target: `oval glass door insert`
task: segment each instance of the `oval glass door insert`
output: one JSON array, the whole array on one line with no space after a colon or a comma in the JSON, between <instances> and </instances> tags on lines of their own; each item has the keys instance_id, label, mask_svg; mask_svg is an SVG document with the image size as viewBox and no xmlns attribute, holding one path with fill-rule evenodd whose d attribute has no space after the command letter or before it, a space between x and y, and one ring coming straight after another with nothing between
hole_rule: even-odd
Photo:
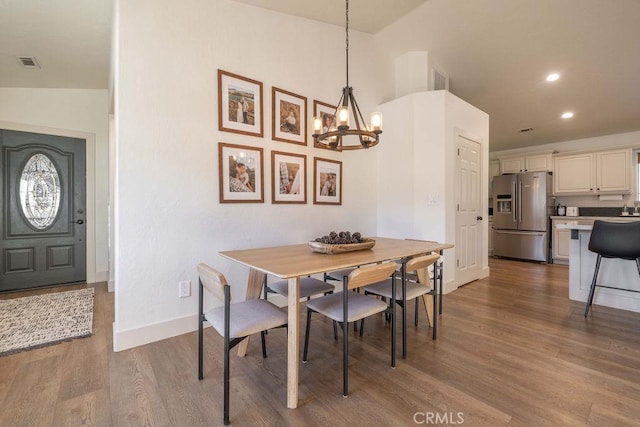
<instances>
[{"instance_id":1,"label":"oval glass door insert","mask_svg":"<svg viewBox=\"0 0 640 427\"><path fill-rule=\"evenodd\" d=\"M39 153L32 156L26 163L21 175L19 192L21 208L25 217L30 224L37 229L43 230L51 226L56 219L60 206L60 195L61 191L59 175L55 166L49 157L44 154Z\"/></svg>"}]
</instances>

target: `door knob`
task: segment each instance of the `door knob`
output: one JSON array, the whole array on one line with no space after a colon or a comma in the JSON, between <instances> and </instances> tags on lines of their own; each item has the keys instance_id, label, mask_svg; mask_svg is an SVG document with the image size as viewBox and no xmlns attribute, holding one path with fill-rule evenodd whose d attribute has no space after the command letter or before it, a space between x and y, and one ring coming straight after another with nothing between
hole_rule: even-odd
<instances>
[{"instance_id":1,"label":"door knob","mask_svg":"<svg viewBox=\"0 0 640 427\"><path fill-rule=\"evenodd\" d=\"M483 220L483 217L481 216L477 216L476 220L477 219L479 221Z\"/></svg>"},{"instance_id":2,"label":"door knob","mask_svg":"<svg viewBox=\"0 0 640 427\"><path fill-rule=\"evenodd\" d=\"M80 225L84 224L84 221L81 219L77 220L76 219L75 223Z\"/></svg>"}]
</instances>

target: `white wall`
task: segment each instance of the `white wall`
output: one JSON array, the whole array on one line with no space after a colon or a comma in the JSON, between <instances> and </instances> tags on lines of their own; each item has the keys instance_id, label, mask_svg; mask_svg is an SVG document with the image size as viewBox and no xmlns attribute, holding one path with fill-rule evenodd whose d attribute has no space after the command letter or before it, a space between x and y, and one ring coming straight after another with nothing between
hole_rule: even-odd
<instances>
[{"instance_id":1,"label":"white wall","mask_svg":"<svg viewBox=\"0 0 640 427\"><path fill-rule=\"evenodd\" d=\"M389 142L378 147L378 234L382 236L434 240L455 244L456 194L456 137L458 133L481 143L482 150L481 191L482 211L487 213L488 179L487 175L489 126L488 115L446 91L431 91L414 93L383 104L379 108L385 117L385 134ZM455 273L455 248L445 251L445 291L451 291L459 285ZM482 224L483 241L482 256L483 275L488 275L487 240L487 222Z\"/></svg>"},{"instance_id":2,"label":"white wall","mask_svg":"<svg viewBox=\"0 0 640 427\"><path fill-rule=\"evenodd\" d=\"M11 128L17 130L51 133L62 135L82 137L87 135L95 140L95 162L87 165L88 173L95 173L95 183L91 190L95 195L95 206L88 206L86 210L93 209L95 213L95 224L88 223L88 234L94 234L95 246L95 277L91 277L92 271L88 270L88 281L106 281L108 272L108 217L107 213L108 199L108 94L107 90L25 88L0 88L0 121L12 123ZM91 185L88 178L87 184Z\"/></svg>"},{"instance_id":3,"label":"white wall","mask_svg":"<svg viewBox=\"0 0 640 427\"><path fill-rule=\"evenodd\" d=\"M271 140L271 89L273 85L307 97L308 119L312 116L313 98L335 104L344 85L344 29L224 0L191 1L143 0L135 2L121 1L117 6L118 41L115 76L116 156L115 181L115 290L114 349L118 350L194 330L197 324L196 264L203 261L223 271L231 283L233 298L244 298L248 269L218 256L220 250L303 242L332 230L358 230L366 235L375 233L377 205L375 151L338 153ZM264 82L264 139L217 131L217 68ZM218 145L220 141L265 148L265 204L219 204L218 199ZM307 154L308 201L306 205L271 205L271 149ZM376 62L369 56L375 49L372 36L351 31L350 82L366 118L378 102ZM343 206L317 206L312 204L312 168L314 156L343 160ZM177 283L183 280L192 280L194 297L177 299Z\"/></svg>"}]
</instances>

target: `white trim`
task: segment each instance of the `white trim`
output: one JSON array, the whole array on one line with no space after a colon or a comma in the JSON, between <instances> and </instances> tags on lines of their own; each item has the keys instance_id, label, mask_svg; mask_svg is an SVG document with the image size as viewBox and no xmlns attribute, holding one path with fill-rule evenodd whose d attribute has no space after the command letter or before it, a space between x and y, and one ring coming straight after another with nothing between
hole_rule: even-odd
<instances>
[{"instance_id":1,"label":"white trim","mask_svg":"<svg viewBox=\"0 0 640 427\"><path fill-rule=\"evenodd\" d=\"M86 265L87 283L94 283L107 280L97 280L96 263L96 193L95 189L96 185L95 169L96 147L96 134L92 133L25 124L12 122L0 121L0 128L3 129L68 137L84 139L86 142L86 218L87 224L86 233Z\"/></svg>"},{"instance_id":2,"label":"white trim","mask_svg":"<svg viewBox=\"0 0 640 427\"><path fill-rule=\"evenodd\" d=\"M168 320L131 329L120 331L116 330L116 322L113 322L113 351L116 352L165 339L195 331L197 328L198 314L191 314L185 316ZM204 326L209 326L206 322Z\"/></svg>"}]
</instances>

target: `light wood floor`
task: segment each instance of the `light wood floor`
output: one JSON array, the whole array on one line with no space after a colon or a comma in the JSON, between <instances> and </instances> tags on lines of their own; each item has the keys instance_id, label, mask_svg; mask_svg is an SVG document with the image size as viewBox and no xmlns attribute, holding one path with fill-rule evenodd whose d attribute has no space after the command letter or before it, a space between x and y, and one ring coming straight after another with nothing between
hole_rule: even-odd
<instances>
[{"instance_id":1,"label":"light wood floor","mask_svg":"<svg viewBox=\"0 0 640 427\"><path fill-rule=\"evenodd\" d=\"M423 314L418 328L409 327L409 358L399 361L395 371L389 368L389 326L381 317L368 320L363 339L350 331L350 395L346 399L341 396L341 344L333 340L331 323L314 316L309 362L300 367L300 408L293 410L286 409L286 339L284 330L272 331L268 337L269 358L262 360L258 340L252 340L247 358L231 357L231 424L241 426L265 425L408 426L426 422L425 414L460 423L459 412L465 425L521 425L540 426L585 425L640 425L640 314L595 306L587 320L583 319L583 304L568 301L568 271L566 267L491 259L491 278L471 283L445 297L437 342L432 341ZM0 358L0 426L63 426L86 425L117 426L209 426L222 424L222 361L221 340L211 328L205 330L205 380L197 381L196 332L122 352L112 353L113 295L106 293L106 285L97 285L93 337Z\"/></svg>"}]
</instances>

